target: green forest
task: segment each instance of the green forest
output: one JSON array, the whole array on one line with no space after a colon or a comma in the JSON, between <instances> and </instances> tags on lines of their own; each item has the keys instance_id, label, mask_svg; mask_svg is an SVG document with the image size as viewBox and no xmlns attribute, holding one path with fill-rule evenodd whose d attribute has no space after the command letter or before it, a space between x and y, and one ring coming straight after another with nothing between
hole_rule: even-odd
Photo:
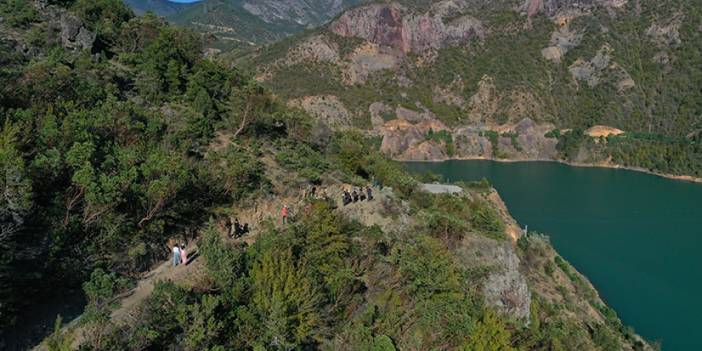
<instances>
[{"instance_id":1,"label":"green forest","mask_svg":"<svg viewBox=\"0 0 702 351\"><path fill-rule=\"evenodd\" d=\"M60 290L81 287L88 301L79 326L84 330L80 350L162 350L177 347L187 350L385 350L406 349L497 350L650 349L599 298L590 284L553 251L547 239L538 235L521 240L515 249L508 240L505 219L489 199L492 189L485 183L463 184L466 196L432 195L417 190L417 180L380 154L375 143L357 132L334 133L302 112L288 108L246 73L203 56L204 39L190 30L173 27L151 14L137 18L120 0L53 0L40 12L30 0L9 0L0 4L2 38L0 42L0 163L4 193L0 206L0 331L11 328L25 309ZM271 221L258 224L260 233L252 245L229 241L217 226L228 208L280 196L267 172L271 161L286 171L285 184L345 184L364 186L374 180L393 190L376 206L383 219L405 224L393 230L359 222L341 213L334 200L309 200L308 211L297 213L284 228ZM114 324L109 315L119 304L114 298L133 287L144 272L168 258L172 238L197 242L206 273L191 287L161 280L130 323ZM481 286L497 268L473 262L474 255L463 252L471 241L498 250L508 247L525 262L529 284L536 282L529 296L527 318L515 318L487 303ZM95 37L90 48L67 48L61 37L61 23L68 16L76 16ZM62 332L60 316L54 333L44 341L49 350L71 350L76 336ZM553 284L556 295L540 294ZM432 136L450 143L445 134Z\"/></svg>"}]
</instances>

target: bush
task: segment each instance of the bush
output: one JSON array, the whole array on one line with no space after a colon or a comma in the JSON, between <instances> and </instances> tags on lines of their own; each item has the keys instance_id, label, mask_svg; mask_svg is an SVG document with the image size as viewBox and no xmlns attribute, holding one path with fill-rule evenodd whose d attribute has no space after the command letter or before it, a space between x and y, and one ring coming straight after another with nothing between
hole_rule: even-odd
<instances>
[{"instance_id":1,"label":"bush","mask_svg":"<svg viewBox=\"0 0 702 351\"><path fill-rule=\"evenodd\" d=\"M451 260L451 256L442 246L439 240L426 236L420 236L415 243L410 245L404 249L398 258L399 262L400 270L406 278L408 287L412 293L421 298L429 298L433 295L455 291L458 286L458 278Z\"/></svg>"},{"instance_id":2,"label":"bush","mask_svg":"<svg viewBox=\"0 0 702 351\"><path fill-rule=\"evenodd\" d=\"M4 0L0 5L0 16L2 17L3 21L13 27L28 27L31 23L36 21L39 19L38 14L30 0Z\"/></svg>"},{"instance_id":3,"label":"bush","mask_svg":"<svg viewBox=\"0 0 702 351\"><path fill-rule=\"evenodd\" d=\"M498 317L496 313L490 310L486 310L481 321L478 322L474 332L471 336L469 342L460 350L464 351L511 351L515 350L511 344L511 333L507 330L504 322Z\"/></svg>"},{"instance_id":4,"label":"bush","mask_svg":"<svg viewBox=\"0 0 702 351\"><path fill-rule=\"evenodd\" d=\"M470 221L473 226L482 233L490 237L500 240L506 239L505 232L505 224L496 211L487 203L481 200L475 200L470 202L470 208L471 212Z\"/></svg>"},{"instance_id":5,"label":"bush","mask_svg":"<svg viewBox=\"0 0 702 351\"><path fill-rule=\"evenodd\" d=\"M212 173L218 178L226 194L235 200L239 200L246 196L249 196L258 191L268 191L269 183L264 174L264 166L258 156L252 152L251 147L244 147L237 144L232 144L222 151L212 153L210 164Z\"/></svg>"}]
</instances>

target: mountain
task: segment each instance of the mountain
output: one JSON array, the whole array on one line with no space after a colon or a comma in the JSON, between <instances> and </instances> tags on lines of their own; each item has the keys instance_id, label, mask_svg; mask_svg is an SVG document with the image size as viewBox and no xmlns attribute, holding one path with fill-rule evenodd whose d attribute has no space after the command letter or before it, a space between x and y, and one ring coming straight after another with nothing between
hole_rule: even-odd
<instances>
[{"instance_id":1,"label":"mountain","mask_svg":"<svg viewBox=\"0 0 702 351\"><path fill-rule=\"evenodd\" d=\"M193 5L186 3L178 3L167 0L123 0L136 14L140 15L150 11L160 16L168 16L183 11Z\"/></svg>"},{"instance_id":2,"label":"mountain","mask_svg":"<svg viewBox=\"0 0 702 351\"><path fill-rule=\"evenodd\" d=\"M176 24L191 27L203 32L213 34L228 46L238 46L244 44L255 44L268 43L278 40L287 36L324 23L345 9L361 2L363 0L205 0L187 7L184 11L169 15L168 20Z\"/></svg>"},{"instance_id":3,"label":"mountain","mask_svg":"<svg viewBox=\"0 0 702 351\"><path fill-rule=\"evenodd\" d=\"M702 10L692 0L516 0L482 1L475 0L395 1L377 1L348 10L323 28L254 51L239 61L256 71L259 81L290 102L338 128L359 128L382 139L384 153L398 159L442 159L452 157L471 157L513 159L549 159L610 166L625 166L669 174L702 176L702 90Z\"/></svg>"}]
</instances>

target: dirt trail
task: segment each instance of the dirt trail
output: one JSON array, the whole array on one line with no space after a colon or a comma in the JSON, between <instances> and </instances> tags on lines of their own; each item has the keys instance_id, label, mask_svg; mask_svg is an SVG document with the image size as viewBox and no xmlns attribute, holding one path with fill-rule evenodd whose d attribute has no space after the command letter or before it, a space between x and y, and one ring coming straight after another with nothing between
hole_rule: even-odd
<instances>
[{"instance_id":1,"label":"dirt trail","mask_svg":"<svg viewBox=\"0 0 702 351\"><path fill-rule=\"evenodd\" d=\"M185 286L190 286L194 285L198 278L202 276L204 269L202 259L198 257L197 246L192 246L188 248L190 260L187 265L180 265L173 268L170 260L162 263L143 277L132 290L126 293L128 295L120 300L120 306L113 311L110 317L113 323L120 325L134 321L138 307L153 291L156 283L159 281L173 281ZM63 328L65 332L72 333L73 337L72 348L77 349L85 340L85 331L83 327L79 325L80 316ZM48 350L44 342L32 349L36 351L43 351Z\"/></svg>"}]
</instances>

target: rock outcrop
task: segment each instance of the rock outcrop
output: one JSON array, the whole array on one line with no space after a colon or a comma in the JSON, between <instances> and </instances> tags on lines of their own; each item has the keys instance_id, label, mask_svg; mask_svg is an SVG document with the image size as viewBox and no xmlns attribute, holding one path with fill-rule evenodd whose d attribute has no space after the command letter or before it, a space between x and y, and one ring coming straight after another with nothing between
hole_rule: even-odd
<instances>
[{"instance_id":1,"label":"rock outcrop","mask_svg":"<svg viewBox=\"0 0 702 351\"><path fill-rule=\"evenodd\" d=\"M487 266L490 272L483 283L482 290L486 303L504 314L516 319L528 320L530 313L531 294L525 278L520 272L520 261L511 244L506 242L500 243L488 238L476 236L466 236L457 256L468 266Z\"/></svg>"},{"instance_id":2,"label":"rock outcrop","mask_svg":"<svg viewBox=\"0 0 702 351\"><path fill-rule=\"evenodd\" d=\"M91 50L96 37L96 34L89 30L81 19L74 15L67 13L63 13L60 18L61 36L61 42L64 47L76 50Z\"/></svg>"},{"instance_id":3,"label":"rock outcrop","mask_svg":"<svg viewBox=\"0 0 702 351\"><path fill-rule=\"evenodd\" d=\"M397 3L382 3L369 5L347 11L339 18L330 25L330 30L337 35L344 37L356 37L377 45L388 46L400 50L404 53L422 53L466 42L473 38L479 38L485 36L485 29L480 21L470 16L462 16L448 21L439 14L415 14L410 12Z\"/></svg>"},{"instance_id":4,"label":"rock outcrop","mask_svg":"<svg viewBox=\"0 0 702 351\"><path fill-rule=\"evenodd\" d=\"M569 70L573 77L578 80L585 81L590 87L594 87L598 85L604 71L609 65L611 58L610 54L612 49L608 46L604 45L590 61L585 61L581 59L576 60L569 68Z\"/></svg>"},{"instance_id":5,"label":"rock outcrop","mask_svg":"<svg viewBox=\"0 0 702 351\"><path fill-rule=\"evenodd\" d=\"M500 125L491 127L483 124L456 127L452 129L447 127L435 119L425 119L417 123L412 123L401 117L384 123L375 127L373 133L383 137L380 151L389 157L401 160L443 160L451 157L460 158L505 158L521 160L542 160L555 159L558 154L556 149L557 139L545 137L547 133L555 128L551 123L536 123L529 118L525 118L517 123ZM430 131L434 133L439 132L448 132L452 144L449 148L445 140L438 141L430 137ZM496 136L495 140L491 140L491 134Z\"/></svg>"}]
</instances>

